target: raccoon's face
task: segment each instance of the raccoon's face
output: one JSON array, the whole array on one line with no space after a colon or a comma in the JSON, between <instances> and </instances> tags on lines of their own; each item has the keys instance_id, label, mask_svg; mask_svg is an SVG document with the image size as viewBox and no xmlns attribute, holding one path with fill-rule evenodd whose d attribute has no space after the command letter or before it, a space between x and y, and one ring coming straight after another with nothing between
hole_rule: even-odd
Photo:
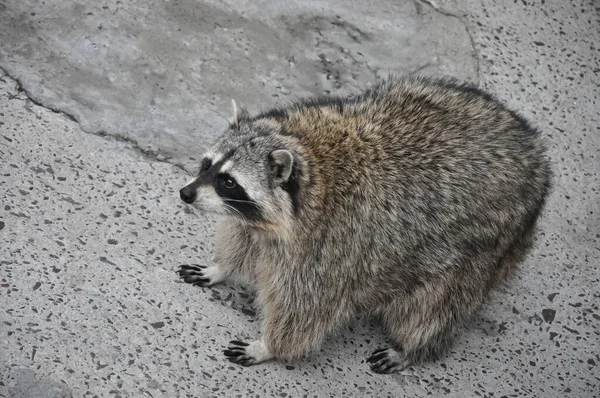
<instances>
[{"instance_id":1,"label":"raccoon's face","mask_svg":"<svg viewBox=\"0 0 600 398\"><path fill-rule=\"evenodd\" d=\"M298 186L299 169L291 152L282 148L282 144L271 134L258 134L248 129L231 131L224 134L214 147L203 156L198 175L180 190L180 196L183 201L205 211L233 217L253 225L262 227L281 225L293 214L296 197L299 191Z\"/></svg>"}]
</instances>

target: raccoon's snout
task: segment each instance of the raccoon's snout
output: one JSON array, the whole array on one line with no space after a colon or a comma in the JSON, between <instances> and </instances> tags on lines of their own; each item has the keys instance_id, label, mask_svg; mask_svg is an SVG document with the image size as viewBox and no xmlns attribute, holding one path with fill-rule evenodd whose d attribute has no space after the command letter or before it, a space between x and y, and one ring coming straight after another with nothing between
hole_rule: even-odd
<instances>
[{"instance_id":1,"label":"raccoon's snout","mask_svg":"<svg viewBox=\"0 0 600 398\"><path fill-rule=\"evenodd\" d=\"M185 202L185 203L192 204L196 198L197 197L197 193L195 189L190 188L187 186L180 190L180 196L181 200Z\"/></svg>"}]
</instances>

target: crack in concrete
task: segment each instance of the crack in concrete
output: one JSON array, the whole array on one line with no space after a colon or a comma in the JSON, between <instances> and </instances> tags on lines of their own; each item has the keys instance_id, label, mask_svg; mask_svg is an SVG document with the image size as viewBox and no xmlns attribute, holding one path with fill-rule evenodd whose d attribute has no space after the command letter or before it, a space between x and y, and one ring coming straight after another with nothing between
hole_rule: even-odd
<instances>
[{"instance_id":1,"label":"crack in concrete","mask_svg":"<svg viewBox=\"0 0 600 398\"><path fill-rule=\"evenodd\" d=\"M53 112L59 114L76 123L81 131L88 134L104 138L105 139L110 138L123 143L131 145L131 149L142 155L146 160L156 162L167 163L181 170L187 174L191 172L179 164L170 162L169 159L165 159L163 154L158 151L149 150L141 148L138 142L133 139L119 135L109 134L104 131L93 132L85 130L75 116L61 109L49 106L34 98L25 88L19 78L13 76L5 69L0 66L0 78L5 78L7 77L15 83L17 91L23 93L29 101L36 105ZM8 100L22 100L13 95Z\"/></svg>"},{"instance_id":2,"label":"crack in concrete","mask_svg":"<svg viewBox=\"0 0 600 398\"><path fill-rule=\"evenodd\" d=\"M478 53L476 47L475 41L471 31L468 25L461 16L458 15L439 6L435 1L431 0L413 0L417 4L423 4L427 5L437 12L443 15L450 17L456 18L464 27L470 42L472 50L472 54L476 62L475 69L476 67L477 81L478 85L481 85L480 65L480 61Z\"/></svg>"}]
</instances>

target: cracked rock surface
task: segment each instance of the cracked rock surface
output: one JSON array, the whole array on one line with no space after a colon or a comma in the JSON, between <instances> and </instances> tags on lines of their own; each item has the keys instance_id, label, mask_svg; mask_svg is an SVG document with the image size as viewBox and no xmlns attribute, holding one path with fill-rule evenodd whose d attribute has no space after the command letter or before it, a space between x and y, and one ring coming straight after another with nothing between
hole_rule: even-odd
<instances>
[{"instance_id":1,"label":"cracked rock surface","mask_svg":"<svg viewBox=\"0 0 600 398\"><path fill-rule=\"evenodd\" d=\"M386 0L370 5L359 2L319 1L310 2L224 1L175 0L148 3L144 0L122 1L62 1L10 0L0 5L0 66L21 83L31 98L77 119L84 131L122 137L137 143L140 148L185 163L205 146L214 132L226 127L232 97L253 112L311 94L350 93L364 88L378 77L394 73L424 72L454 75L477 82L475 58L465 25L457 19L440 14L418 2Z\"/></svg>"},{"instance_id":2,"label":"cracked rock surface","mask_svg":"<svg viewBox=\"0 0 600 398\"><path fill-rule=\"evenodd\" d=\"M204 2L185 0L158 2L80 0L76 2L9 0L0 3L0 398L108 397L340 397L600 397L600 110L599 9L592 0L469 0L382 2ZM229 285L197 289L180 281L176 272L180 264L212 264L215 219L185 207L178 199L178 190L195 166L194 158L227 123L230 97L254 111L312 93L352 93L391 71L451 74L480 84L532 120L547 141L555 175L554 189L542 218L536 247L507 286L497 291L444 357L389 377L371 373L365 359L386 342L377 326L360 320L328 342L319 353L295 363L268 362L245 369L229 363L221 353L231 339L251 341L259 334L260 322L248 291Z\"/></svg>"}]
</instances>

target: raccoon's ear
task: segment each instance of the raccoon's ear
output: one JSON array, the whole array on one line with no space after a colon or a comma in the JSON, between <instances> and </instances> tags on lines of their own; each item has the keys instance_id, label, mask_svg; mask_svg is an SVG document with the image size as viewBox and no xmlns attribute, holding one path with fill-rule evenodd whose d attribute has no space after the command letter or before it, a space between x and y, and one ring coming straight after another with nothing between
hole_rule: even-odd
<instances>
[{"instance_id":1,"label":"raccoon's ear","mask_svg":"<svg viewBox=\"0 0 600 398\"><path fill-rule=\"evenodd\" d=\"M270 170L274 178L277 183L284 183L288 181L292 172L293 168L293 155L289 151L281 149L283 150L275 150L270 153L268 158Z\"/></svg>"},{"instance_id":2,"label":"raccoon's ear","mask_svg":"<svg viewBox=\"0 0 600 398\"><path fill-rule=\"evenodd\" d=\"M239 121L250 117L248 111L243 108L238 108L237 104L236 104L235 100L231 99L232 107L232 114L233 112L232 118L230 122L230 125L234 128L239 128Z\"/></svg>"}]
</instances>

